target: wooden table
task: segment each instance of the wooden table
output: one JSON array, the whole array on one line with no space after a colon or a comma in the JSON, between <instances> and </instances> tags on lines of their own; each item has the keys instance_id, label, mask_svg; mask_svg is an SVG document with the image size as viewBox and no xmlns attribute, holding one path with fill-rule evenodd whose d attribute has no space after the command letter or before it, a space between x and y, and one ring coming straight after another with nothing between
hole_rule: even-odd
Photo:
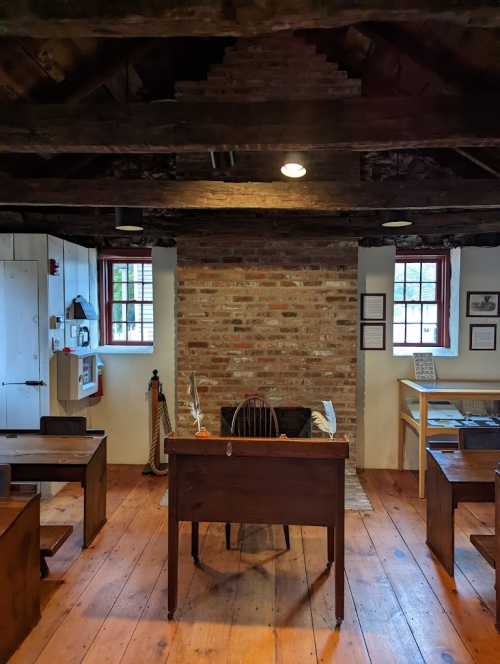
<instances>
[{"instance_id":1,"label":"wooden table","mask_svg":"<svg viewBox=\"0 0 500 664\"><path fill-rule=\"evenodd\" d=\"M40 619L40 569L39 554L40 532L40 500L39 495L27 497L18 497L0 498L0 664L4 664Z\"/></svg>"},{"instance_id":2,"label":"wooden table","mask_svg":"<svg viewBox=\"0 0 500 664\"><path fill-rule=\"evenodd\" d=\"M345 460L349 455L348 441L342 437L333 442L327 439L241 438L229 437L183 438L167 437L164 448L169 457L168 592L168 618L173 618L177 604L178 564L178 534L180 521L193 521L193 556L196 561L198 554L197 525L200 521L250 523L311 525L327 527L327 568L335 561L335 607L337 622L341 622L344 616L344 512Z\"/></svg>"},{"instance_id":3,"label":"wooden table","mask_svg":"<svg viewBox=\"0 0 500 664\"><path fill-rule=\"evenodd\" d=\"M2 435L0 439L0 463L11 464L13 481L29 481L80 482L84 490L84 522L83 545L88 547L106 521L106 436L58 436L36 435L17 435L13 437Z\"/></svg>"},{"instance_id":4,"label":"wooden table","mask_svg":"<svg viewBox=\"0 0 500 664\"><path fill-rule=\"evenodd\" d=\"M427 450L428 469L427 474L427 544L451 576L454 576L454 510L460 502L493 502L495 498L495 470L500 458L500 450Z\"/></svg>"},{"instance_id":5,"label":"wooden table","mask_svg":"<svg viewBox=\"0 0 500 664\"><path fill-rule=\"evenodd\" d=\"M420 382L410 379L399 379L399 427L398 466L400 470L403 468L405 444L405 425L411 428L418 434L419 456L419 495L422 499L425 495L425 459L426 441L428 436L454 434L459 430L455 428L432 427L428 425L428 401L433 400L460 400L464 399L487 400L500 400L500 382L476 381L440 381L433 383ZM419 406L419 420L414 419L406 408L406 396L411 393L418 398Z\"/></svg>"}]
</instances>

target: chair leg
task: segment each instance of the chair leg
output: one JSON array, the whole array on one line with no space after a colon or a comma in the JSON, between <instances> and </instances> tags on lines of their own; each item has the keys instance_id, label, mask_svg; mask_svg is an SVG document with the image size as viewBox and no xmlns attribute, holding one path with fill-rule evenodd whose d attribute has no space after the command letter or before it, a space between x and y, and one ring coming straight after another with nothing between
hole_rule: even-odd
<instances>
[{"instance_id":1,"label":"chair leg","mask_svg":"<svg viewBox=\"0 0 500 664\"><path fill-rule=\"evenodd\" d=\"M284 532L285 542L287 550L290 550L290 540L289 527L288 525L284 525L283 528Z\"/></svg>"},{"instance_id":2,"label":"chair leg","mask_svg":"<svg viewBox=\"0 0 500 664\"><path fill-rule=\"evenodd\" d=\"M231 524L226 522L225 527L226 549L230 551L231 545Z\"/></svg>"},{"instance_id":3,"label":"chair leg","mask_svg":"<svg viewBox=\"0 0 500 664\"><path fill-rule=\"evenodd\" d=\"M40 575L41 579L45 579L49 575L49 571L50 571L47 563L44 557L40 555Z\"/></svg>"}]
</instances>

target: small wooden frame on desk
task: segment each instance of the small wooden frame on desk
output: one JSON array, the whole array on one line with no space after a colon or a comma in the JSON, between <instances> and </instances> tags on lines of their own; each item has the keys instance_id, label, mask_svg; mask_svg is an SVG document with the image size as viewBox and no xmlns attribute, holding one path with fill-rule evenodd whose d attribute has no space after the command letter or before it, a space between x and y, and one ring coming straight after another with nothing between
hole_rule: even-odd
<instances>
[{"instance_id":1,"label":"small wooden frame on desk","mask_svg":"<svg viewBox=\"0 0 500 664\"><path fill-rule=\"evenodd\" d=\"M375 350L382 351L386 350L386 327L385 323L361 323L360 337L360 350Z\"/></svg>"}]
</instances>

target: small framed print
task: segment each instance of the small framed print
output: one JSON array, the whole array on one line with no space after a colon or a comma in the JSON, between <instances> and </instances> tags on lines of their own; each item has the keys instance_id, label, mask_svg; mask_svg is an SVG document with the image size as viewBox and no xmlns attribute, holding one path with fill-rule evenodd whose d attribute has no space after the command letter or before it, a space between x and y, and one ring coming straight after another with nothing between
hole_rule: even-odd
<instances>
[{"instance_id":1,"label":"small framed print","mask_svg":"<svg viewBox=\"0 0 500 664\"><path fill-rule=\"evenodd\" d=\"M386 294L370 294L366 293L361 295L361 319L369 321L386 321Z\"/></svg>"},{"instance_id":2,"label":"small framed print","mask_svg":"<svg viewBox=\"0 0 500 664\"><path fill-rule=\"evenodd\" d=\"M360 346L361 350L377 350L382 351L386 349L386 327L385 323L361 323L360 340Z\"/></svg>"},{"instance_id":3,"label":"small framed print","mask_svg":"<svg viewBox=\"0 0 500 664\"><path fill-rule=\"evenodd\" d=\"M499 304L500 296L500 292L467 292L467 306L466 313L467 317L500 317L500 309Z\"/></svg>"},{"instance_id":4,"label":"small framed print","mask_svg":"<svg viewBox=\"0 0 500 664\"><path fill-rule=\"evenodd\" d=\"M474 351L496 351L497 325L479 324L472 324L470 327L470 341L469 350Z\"/></svg>"}]
</instances>

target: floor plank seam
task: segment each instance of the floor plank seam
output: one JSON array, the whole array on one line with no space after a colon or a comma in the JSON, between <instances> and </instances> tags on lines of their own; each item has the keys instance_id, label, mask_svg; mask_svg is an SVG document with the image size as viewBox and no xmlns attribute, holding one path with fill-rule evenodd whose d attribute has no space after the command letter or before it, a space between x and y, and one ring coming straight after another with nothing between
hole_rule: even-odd
<instances>
[{"instance_id":1,"label":"floor plank seam","mask_svg":"<svg viewBox=\"0 0 500 664\"><path fill-rule=\"evenodd\" d=\"M346 568L344 571L346 586L351 597L355 614L356 614L356 619L360 627L360 631L362 636L365 648L366 653L369 660L370 664L373 664L373 660L369 651L368 645L365 634L361 626L361 621L357 606L355 600L350 581L348 575Z\"/></svg>"},{"instance_id":2,"label":"floor plank seam","mask_svg":"<svg viewBox=\"0 0 500 664\"><path fill-rule=\"evenodd\" d=\"M312 608L312 603L311 586L310 577L307 569L304 539L303 527L300 525L300 540L302 544L303 559L305 576L306 581L307 585L307 589L309 604L309 610L311 617L311 623L312 627L314 644L315 648L316 660L317 664L319 664L320 660L319 656L317 639L315 626L314 615Z\"/></svg>"},{"instance_id":3,"label":"floor plank seam","mask_svg":"<svg viewBox=\"0 0 500 664\"><path fill-rule=\"evenodd\" d=\"M84 662L94 643L105 626L106 622L120 598L129 581L138 565L145 554L147 548L154 538L158 535L163 525L160 523L152 535L146 542L140 554L137 558L135 563L130 570L128 574L125 578L122 586L111 605L108 612L104 617L100 626L89 645L82 662ZM161 569L156 578L157 580L161 571ZM151 592L148 596L149 599Z\"/></svg>"},{"instance_id":4,"label":"floor plank seam","mask_svg":"<svg viewBox=\"0 0 500 664\"><path fill-rule=\"evenodd\" d=\"M44 646L35 659L35 664L43 655L49 644L53 639L59 630L65 623L71 612L81 599L82 595L86 592L90 585L109 559L113 552L120 543L123 537L125 537L130 527L137 515L137 509L135 513L131 513L130 518L119 537L100 562L81 590L75 597L70 607L65 613L64 617L57 625L48 638ZM64 576L65 576L74 563L81 559L79 555L69 567ZM149 495L140 503L147 505ZM54 595L54 598L64 588L64 584ZM92 547L96 546L95 542Z\"/></svg>"},{"instance_id":5,"label":"floor plank seam","mask_svg":"<svg viewBox=\"0 0 500 664\"><path fill-rule=\"evenodd\" d=\"M464 647L474 661L477 661L467 642L464 640L459 630L455 624L453 618L443 604L429 581L425 572L422 568L406 540L397 524L394 520L384 501L384 490L378 490L378 494L386 513L400 537L405 544L407 550L428 586L442 610L444 612L453 628ZM435 558L433 553L432 556Z\"/></svg>"},{"instance_id":6,"label":"floor plank seam","mask_svg":"<svg viewBox=\"0 0 500 664\"><path fill-rule=\"evenodd\" d=\"M396 602L407 624L409 630L413 638L416 647L421 657L423 662L427 661L423 655L420 645L417 640L410 621L402 605L393 583L382 560L366 525L363 513L360 513L362 523L377 558L388 582Z\"/></svg>"}]
</instances>

